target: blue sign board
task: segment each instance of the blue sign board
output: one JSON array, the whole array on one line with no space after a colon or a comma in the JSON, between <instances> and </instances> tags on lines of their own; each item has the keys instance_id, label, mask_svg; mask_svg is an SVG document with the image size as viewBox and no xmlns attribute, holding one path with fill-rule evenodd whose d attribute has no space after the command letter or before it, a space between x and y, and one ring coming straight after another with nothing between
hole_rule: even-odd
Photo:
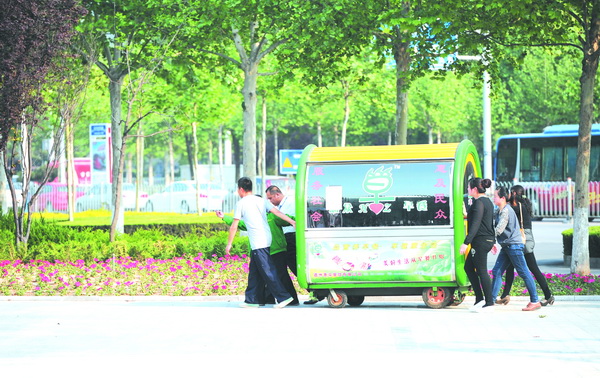
<instances>
[{"instance_id":1,"label":"blue sign board","mask_svg":"<svg viewBox=\"0 0 600 378\"><path fill-rule=\"evenodd\" d=\"M107 134L108 124L91 124L90 127L90 136L106 136Z\"/></svg>"},{"instance_id":2,"label":"blue sign board","mask_svg":"<svg viewBox=\"0 0 600 378\"><path fill-rule=\"evenodd\" d=\"M303 150L279 150L279 168L280 174L284 175L289 174L296 174L297 172L299 161L302 154Z\"/></svg>"}]
</instances>

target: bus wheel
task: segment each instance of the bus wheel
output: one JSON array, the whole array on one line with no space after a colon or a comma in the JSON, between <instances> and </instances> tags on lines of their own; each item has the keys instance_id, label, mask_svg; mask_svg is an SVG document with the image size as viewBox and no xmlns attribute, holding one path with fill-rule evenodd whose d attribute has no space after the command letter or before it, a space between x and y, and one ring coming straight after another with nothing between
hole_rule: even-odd
<instances>
[{"instance_id":1,"label":"bus wheel","mask_svg":"<svg viewBox=\"0 0 600 378\"><path fill-rule=\"evenodd\" d=\"M457 306L461 304L464 300L467 294L458 292L455 291L452 297L452 299L449 305L453 306Z\"/></svg>"},{"instance_id":2,"label":"bus wheel","mask_svg":"<svg viewBox=\"0 0 600 378\"><path fill-rule=\"evenodd\" d=\"M341 308L345 307L348 301L348 298L345 292L340 290L334 292L331 290L327 297L328 305L333 308Z\"/></svg>"},{"instance_id":3,"label":"bus wheel","mask_svg":"<svg viewBox=\"0 0 600 378\"><path fill-rule=\"evenodd\" d=\"M453 297L453 293L452 293L450 288L442 287L438 287L436 292L433 288L425 288L422 295L424 303L431 308L438 309L446 307L449 304Z\"/></svg>"},{"instance_id":4,"label":"bus wheel","mask_svg":"<svg viewBox=\"0 0 600 378\"><path fill-rule=\"evenodd\" d=\"M348 305L353 306L360 306L364 301L365 297L363 296L349 296L348 299Z\"/></svg>"}]
</instances>

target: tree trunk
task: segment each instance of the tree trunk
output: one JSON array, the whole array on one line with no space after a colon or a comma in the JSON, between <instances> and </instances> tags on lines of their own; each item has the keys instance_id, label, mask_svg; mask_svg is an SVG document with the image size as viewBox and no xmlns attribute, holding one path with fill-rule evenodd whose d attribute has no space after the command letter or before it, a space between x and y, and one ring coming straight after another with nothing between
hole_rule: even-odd
<instances>
[{"instance_id":1,"label":"tree trunk","mask_svg":"<svg viewBox=\"0 0 600 378\"><path fill-rule=\"evenodd\" d=\"M279 147L278 132L279 120L277 120L273 125L274 151L274 175L278 175L279 173Z\"/></svg>"},{"instance_id":2,"label":"tree trunk","mask_svg":"<svg viewBox=\"0 0 600 378\"><path fill-rule=\"evenodd\" d=\"M322 133L321 120L317 121L317 145L318 147L322 147Z\"/></svg>"},{"instance_id":3,"label":"tree trunk","mask_svg":"<svg viewBox=\"0 0 600 378\"><path fill-rule=\"evenodd\" d=\"M428 144L433 144L433 127L431 123L430 124L429 116L426 110L424 112L424 116L426 125L428 132Z\"/></svg>"},{"instance_id":4,"label":"tree trunk","mask_svg":"<svg viewBox=\"0 0 600 378\"><path fill-rule=\"evenodd\" d=\"M218 134L218 165L219 163L218 175L219 179L218 180L222 189L223 183L223 130L224 126L220 124Z\"/></svg>"},{"instance_id":5,"label":"tree trunk","mask_svg":"<svg viewBox=\"0 0 600 378\"><path fill-rule=\"evenodd\" d=\"M243 156L244 176L249 177L255 184L257 175L256 162L257 157L256 148L256 110L257 100L256 91L258 74L256 65L252 65L248 69L244 71L244 86L242 90L243 98L243 121L244 125L243 148Z\"/></svg>"},{"instance_id":6,"label":"tree trunk","mask_svg":"<svg viewBox=\"0 0 600 378\"><path fill-rule=\"evenodd\" d=\"M600 37L600 10L593 7L596 14L592 15L591 29L587 36L584 48L584 56L582 64L582 74L580 80L581 91L580 98L579 129L575 184L573 222L574 227L571 272L577 274L590 275L589 242L589 172L591 141L591 129L593 117L593 107L595 79L598 68L598 53Z\"/></svg>"},{"instance_id":7,"label":"tree trunk","mask_svg":"<svg viewBox=\"0 0 600 378\"><path fill-rule=\"evenodd\" d=\"M235 133L231 131L231 137L233 149L234 162L235 166L235 180L237 183L237 180L241 177L240 160L240 146L239 139Z\"/></svg>"},{"instance_id":8,"label":"tree trunk","mask_svg":"<svg viewBox=\"0 0 600 378\"><path fill-rule=\"evenodd\" d=\"M7 188L7 176L4 167L4 154L0 151L0 193L1 209L0 214L5 215L8 211L9 205L9 201L7 201L7 196L5 195Z\"/></svg>"},{"instance_id":9,"label":"tree trunk","mask_svg":"<svg viewBox=\"0 0 600 378\"><path fill-rule=\"evenodd\" d=\"M67 189L68 211L69 221L73 222L74 218L75 203L76 201L75 194L76 186L78 182L74 166L74 128L70 117L64 120L65 124L65 139L66 165Z\"/></svg>"},{"instance_id":10,"label":"tree trunk","mask_svg":"<svg viewBox=\"0 0 600 378\"><path fill-rule=\"evenodd\" d=\"M262 116L261 122L262 126L261 130L260 151L260 172L262 180L261 179L262 184L261 193L266 190L265 182L266 170L266 135L267 115L267 111L266 94L262 96Z\"/></svg>"},{"instance_id":11,"label":"tree trunk","mask_svg":"<svg viewBox=\"0 0 600 378\"><path fill-rule=\"evenodd\" d=\"M173 133L169 131L168 146L168 163L169 183L173 183L175 180L175 168L174 159L173 138Z\"/></svg>"},{"instance_id":12,"label":"tree trunk","mask_svg":"<svg viewBox=\"0 0 600 378\"><path fill-rule=\"evenodd\" d=\"M192 155L193 159L193 178L196 184L196 191L195 195L196 199L196 211L197 215L202 215L202 209L203 207L200 198L200 179L198 161L198 150L197 127L197 122L193 120L192 125L192 131L193 153ZM196 115L196 105L194 108L194 115Z\"/></svg>"},{"instance_id":13,"label":"tree trunk","mask_svg":"<svg viewBox=\"0 0 600 378\"><path fill-rule=\"evenodd\" d=\"M189 173L191 178L193 179L195 174L194 172L193 143L193 136L191 136L186 134L184 135L185 141L186 149L189 168Z\"/></svg>"},{"instance_id":14,"label":"tree trunk","mask_svg":"<svg viewBox=\"0 0 600 378\"><path fill-rule=\"evenodd\" d=\"M346 147L346 141L347 127L349 118L350 110L350 97L349 82L342 82L342 86L344 93L344 117L342 127L341 143L341 147Z\"/></svg>"},{"instance_id":15,"label":"tree trunk","mask_svg":"<svg viewBox=\"0 0 600 378\"><path fill-rule=\"evenodd\" d=\"M409 46L410 36L406 36L397 26L396 31L395 41L393 45L393 52L396 65L396 129L395 133L396 145L407 145L407 132L408 116L407 112L408 106L407 102L408 98L406 76L410 69L410 59L411 61Z\"/></svg>"},{"instance_id":16,"label":"tree trunk","mask_svg":"<svg viewBox=\"0 0 600 378\"><path fill-rule=\"evenodd\" d=\"M109 90L111 114L111 132L112 164L111 168L112 178L112 208L116 209L115 205L116 201L116 179L119 175L121 150L123 143L121 123L122 117L122 86L124 75L116 74L113 76L109 76Z\"/></svg>"},{"instance_id":17,"label":"tree trunk","mask_svg":"<svg viewBox=\"0 0 600 378\"><path fill-rule=\"evenodd\" d=\"M214 149L213 143L213 139L209 137L208 144L208 163L207 161L208 169L208 176L206 181L210 182L214 182L213 161L213 147Z\"/></svg>"},{"instance_id":18,"label":"tree trunk","mask_svg":"<svg viewBox=\"0 0 600 378\"><path fill-rule=\"evenodd\" d=\"M110 241L111 243L115 241L118 234L124 234L124 210L122 204L122 187L123 175L118 174L114 176L113 185L113 215L110 230ZM117 159L120 163L117 172L123 172L125 160L125 146L123 138L122 143L119 147L120 154Z\"/></svg>"},{"instance_id":19,"label":"tree trunk","mask_svg":"<svg viewBox=\"0 0 600 378\"><path fill-rule=\"evenodd\" d=\"M138 136L136 142L136 153L137 157L136 172L136 186L135 190L136 194L135 205L135 210L140 211L139 197L139 193L143 184L144 172L144 144L143 129L140 121L137 132Z\"/></svg>"},{"instance_id":20,"label":"tree trunk","mask_svg":"<svg viewBox=\"0 0 600 378\"><path fill-rule=\"evenodd\" d=\"M117 72L109 76L109 87L111 114L111 133L112 163L111 167L112 179L112 195L111 202L113 213L113 221L111 222L110 235L111 242L115 240L116 234L120 234L124 233L124 221L122 211L119 207L120 202L120 177L123 167L122 161L123 157L122 148L124 147L123 142L123 136L121 124L122 116L122 87L124 76L121 72Z\"/></svg>"}]
</instances>

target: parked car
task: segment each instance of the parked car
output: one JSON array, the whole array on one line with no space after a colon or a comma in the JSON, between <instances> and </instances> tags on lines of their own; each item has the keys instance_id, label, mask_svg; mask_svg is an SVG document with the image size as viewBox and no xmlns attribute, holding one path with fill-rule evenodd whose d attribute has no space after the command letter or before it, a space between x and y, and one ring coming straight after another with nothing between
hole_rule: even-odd
<instances>
[{"instance_id":1,"label":"parked car","mask_svg":"<svg viewBox=\"0 0 600 378\"><path fill-rule=\"evenodd\" d=\"M146 211L190 213L197 211L196 188L196 182L191 180L185 181L178 181L166 186L162 192L156 193L149 196L145 207ZM219 189L214 183L204 183L200 185L200 204L202 211L209 211L222 210L223 199L227 191Z\"/></svg>"},{"instance_id":2,"label":"parked car","mask_svg":"<svg viewBox=\"0 0 600 378\"><path fill-rule=\"evenodd\" d=\"M30 205L33 211L38 212L46 211L47 212L56 212L54 211L62 212L68 210L68 191L66 183L51 182L44 185L36 200L32 203ZM85 193L80 188L76 188L76 198L81 196ZM33 187L29 190L33 192L35 189Z\"/></svg>"},{"instance_id":3,"label":"parked car","mask_svg":"<svg viewBox=\"0 0 600 378\"><path fill-rule=\"evenodd\" d=\"M104 209L110 209L112 202L112 184L108 183L103 184L95 184L89 187L81 197L77 198L76 205L76 211L80 212L80 211ZM122 192L122 205L125 210L135 210L136 206L136 189L134 184L128 183L123 183L121 188ZM148 199L148 194L144 191L140 191L138 194L139 209L144 209Z\"/></svg>"}]
</instances>

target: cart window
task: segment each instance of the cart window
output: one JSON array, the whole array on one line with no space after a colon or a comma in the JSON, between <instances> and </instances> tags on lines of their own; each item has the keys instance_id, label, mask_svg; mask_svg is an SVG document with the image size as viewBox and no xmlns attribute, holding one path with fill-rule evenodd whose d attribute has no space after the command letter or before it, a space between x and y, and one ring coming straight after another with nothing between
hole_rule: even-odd
<instances>
[{"instance_id":1,"label":"cart window","mask_svg":"<svg viewBox=\"0 0 600 378\"><path fill-rule=\"evenodd\" d=\"M363 163L309 165L307 180L307 228L340 227L370 227L403 226L451 225L450 199L452 163L447 161L427 162Z\"/></svg>"}]
</instances>

